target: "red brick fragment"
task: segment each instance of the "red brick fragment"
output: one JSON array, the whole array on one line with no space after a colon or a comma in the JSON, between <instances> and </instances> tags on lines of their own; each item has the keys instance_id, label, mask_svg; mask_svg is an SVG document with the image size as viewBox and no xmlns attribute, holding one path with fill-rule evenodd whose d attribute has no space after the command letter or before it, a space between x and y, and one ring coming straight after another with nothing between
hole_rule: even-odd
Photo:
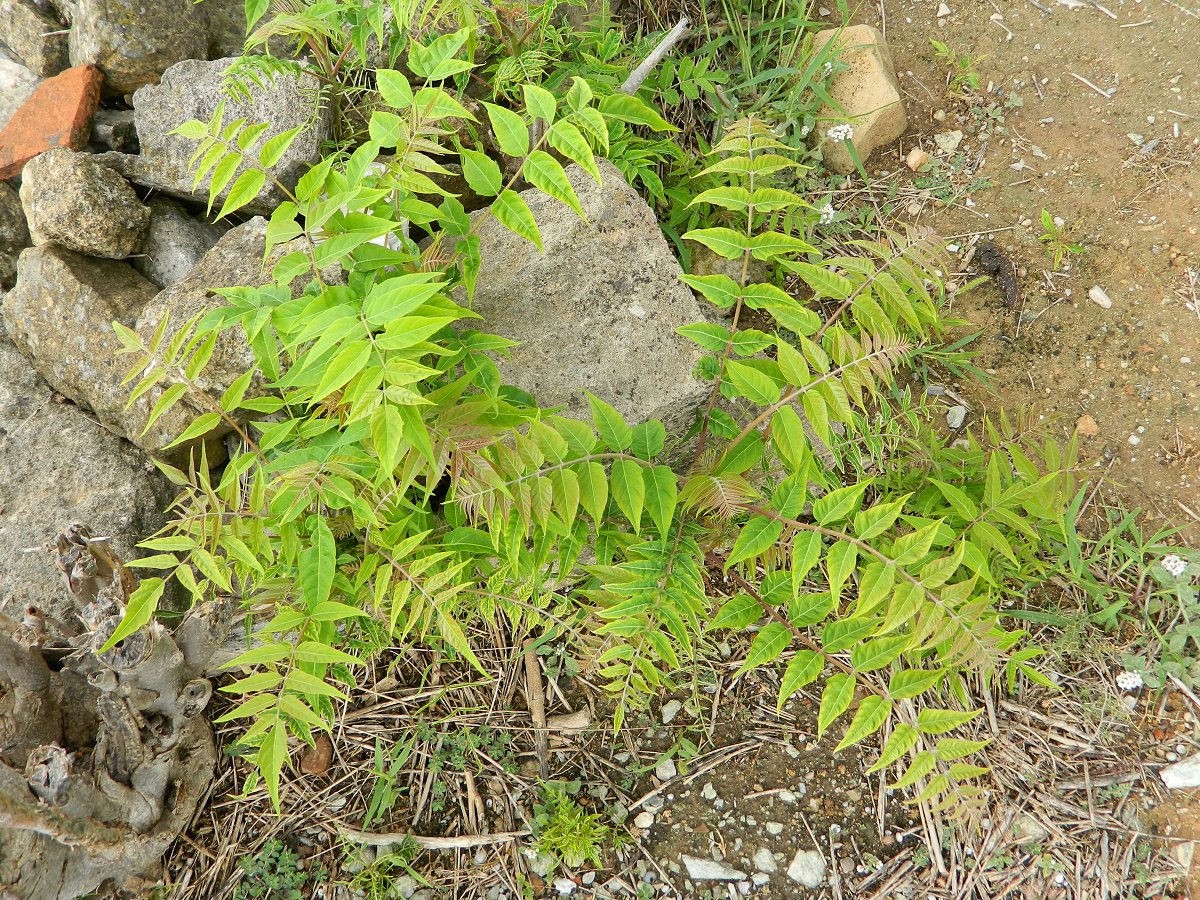
<instances>
[{"instance_id":1,"label":"red brick fragment","mask_svg":"<svg viewBox=\"0 0 1200 900\"><path fill-rule=\"evenodd\" d=\"M93 116L99 103L103 78L102 72L94 65L72 67L41 83L25 103L18 109L0 135L0 180L12 179L20 174L26 162L48 149L64 146L80 151L87 146Z\"/></svg>"}]
</instances>

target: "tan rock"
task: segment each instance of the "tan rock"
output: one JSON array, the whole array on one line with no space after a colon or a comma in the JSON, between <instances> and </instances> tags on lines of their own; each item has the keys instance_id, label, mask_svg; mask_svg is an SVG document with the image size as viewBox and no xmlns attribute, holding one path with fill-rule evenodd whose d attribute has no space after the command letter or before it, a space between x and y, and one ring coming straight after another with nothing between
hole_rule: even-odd
<instances>
[{"instance_id":1,"label":"tan rock","mask_svg":"<svg viewBox=\"0 0 1200 900\"><path fill-rule=\"evenodd\" d=\"M1089 413L1081 416L1077 419L1076 428L1077 433L1084 437L1093 437L1098 435L1100 431L1097 421Z\"/></svg>"},{"instance_id":2,"label":"tan rock","mask_svg":"<svg viewBox=\"0 0 1200 900\"><path fill-rule=\"evenodd\" d=\"M837 121L847 119L853 129L852 143L861 161L865 161L874 150L897 139L906 129L907 121L892 60L884 38L878 29L868 25L859 25L843 29L827 29L816 34L814 46L818 51L832 40L837 40L838 59L850 67L835 77L829 86L829 94L841 108L825 107L818 114L822 129L824 162L830 170L848 175L856 169L847 145L844 141L831 141L826 137L832 127L838 135Z\"/></svg>"},{"instance_id":3,"label":"tan rock","mask_svg":"<svg viewBox=\"0 0 1200 900\"><path fill-rule=\"evenodd\" d=\"M918 171L929 161L931 157L929 153L918 147L915 147L910 150L905 159L906 164L908 168L913 171Z\"/></svg>"}]
</instances>

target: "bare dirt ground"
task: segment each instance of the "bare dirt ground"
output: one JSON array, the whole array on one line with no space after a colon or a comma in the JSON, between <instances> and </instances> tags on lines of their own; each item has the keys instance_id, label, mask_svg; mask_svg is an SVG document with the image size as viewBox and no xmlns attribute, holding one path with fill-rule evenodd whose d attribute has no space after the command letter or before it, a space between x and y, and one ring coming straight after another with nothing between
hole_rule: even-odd
<instances>
[{"instance_id":1,"label":"bare dirt ground","mask_svg":"<svg viewBox=\"0 0 1200 900\"><path fill-rule=\"evenodd\" d=\"M908 109L910 129L897 148L871 162L904 188L900 217L954 236L964 279L979 272L969 264L978 239L991 239L1008 254L1020 277L1019 313L1006 309L994 284L961 297L955 310L980 330L977 364L993 377L996 394L967 388L979 410L1034 405L1062 437L1070 434L1081 417L1082 459L1127 501L1165 525L1188 526L1192 537L1200 533L1200 97L1200 5L1164 0L1085 2L1078 0L960 0L948 4L886 0L876 8L864 7L861 17L887 34ZM932 37L977 60L981 96L972 103L953 97L946 84L948 68L929 43ZM1085 250L1069 259L1069 271L1055 272L1038 238L1042 208L1065 221ZM934 156L927 171L912 174L902 162L914 146ZM1113 303L1106 309L1088 298L1091 287L1101 286ZM938 147L937 134L946 147L960 130L963 139L952 152Z\"/></svg>"}]
</instances>

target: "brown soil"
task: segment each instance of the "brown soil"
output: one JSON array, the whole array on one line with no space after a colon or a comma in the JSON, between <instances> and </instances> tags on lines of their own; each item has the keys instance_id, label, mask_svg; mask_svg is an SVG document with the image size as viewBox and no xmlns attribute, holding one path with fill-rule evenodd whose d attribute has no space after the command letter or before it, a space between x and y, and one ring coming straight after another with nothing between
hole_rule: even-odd
<instances>
[{"instance_id":1,"label":"brown soil","mask_svg":"<svg viewBox=\"0 0 1200 900\"><path fill-rule=\"evenodd\" d=\"M885 29L908 110L909 130L898 146L870 160L873 173L887 172L905 186L898 210L902 222L922 223L953 239L964 280L980 271L968 262L979 240L992 240L1010 257L1019 275L1021 322L1018 330L994 283L966 293L954 308L979 331L977 364L993 377L996 392L963 386L979 412L1033 404L1054 433L1066 438L1082 416L1092 416L1099 432L1080 443L1084 474L1105 475L1106 483L1161 524L1189 526L1192 538L1200 534L1200 203L1200 64L1200 10L1165 0L1105 1L1115 19L1089 4L1073 10L1052 0L1038 0L1053 11L1044 14L1029 0L951 0L952 14L939 20L936 3L887 1L863 10L862 19ZM948 163L957 154L965 168L950 179L960 191L975 178L993 186L939 204L928 173L912 174L902 161L915 146ZM979 97L971 101L953 97L946 83L948 69L929 44L932 37L978 59ZM1057 274L1038 239L1042 208L1066 221L1085 249ZM965 134L956 154L939 153L933 135L958 130ZM1088 299L1091 286L1100 285L1113 302L1105 309ZM1112 96L1102 96L1073 76L1085 78ZM1004 107L1011 94L1024 105Z\"/></svg>"}]
</instances>

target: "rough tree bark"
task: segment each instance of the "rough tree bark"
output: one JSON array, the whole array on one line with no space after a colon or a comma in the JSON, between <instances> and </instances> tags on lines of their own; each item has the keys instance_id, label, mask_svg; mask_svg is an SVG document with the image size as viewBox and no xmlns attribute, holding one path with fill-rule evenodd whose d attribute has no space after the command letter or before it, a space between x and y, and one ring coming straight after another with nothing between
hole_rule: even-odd
<instances>
[{"instance_id":1,"label":"rough tree bark","mask_svg":"<svg viewBox=\"0 0 1200 900\"><path fill-rule=\"evenodd\" d=\"M214 651L229 634L230 610L217 602L196 607L173 633L155 621L104 653L99 651L120 620L137 580L101 539L93 540L84 526L72 524L51 549L65 577L76 620L48 622L38 610L28 609L23 621L0 620L0 895L35 900L74 898L151 870L190 820L210 784L217 755L211 728L203 714L212 689L204 675Z\"/></svg>"}]
</instances>

